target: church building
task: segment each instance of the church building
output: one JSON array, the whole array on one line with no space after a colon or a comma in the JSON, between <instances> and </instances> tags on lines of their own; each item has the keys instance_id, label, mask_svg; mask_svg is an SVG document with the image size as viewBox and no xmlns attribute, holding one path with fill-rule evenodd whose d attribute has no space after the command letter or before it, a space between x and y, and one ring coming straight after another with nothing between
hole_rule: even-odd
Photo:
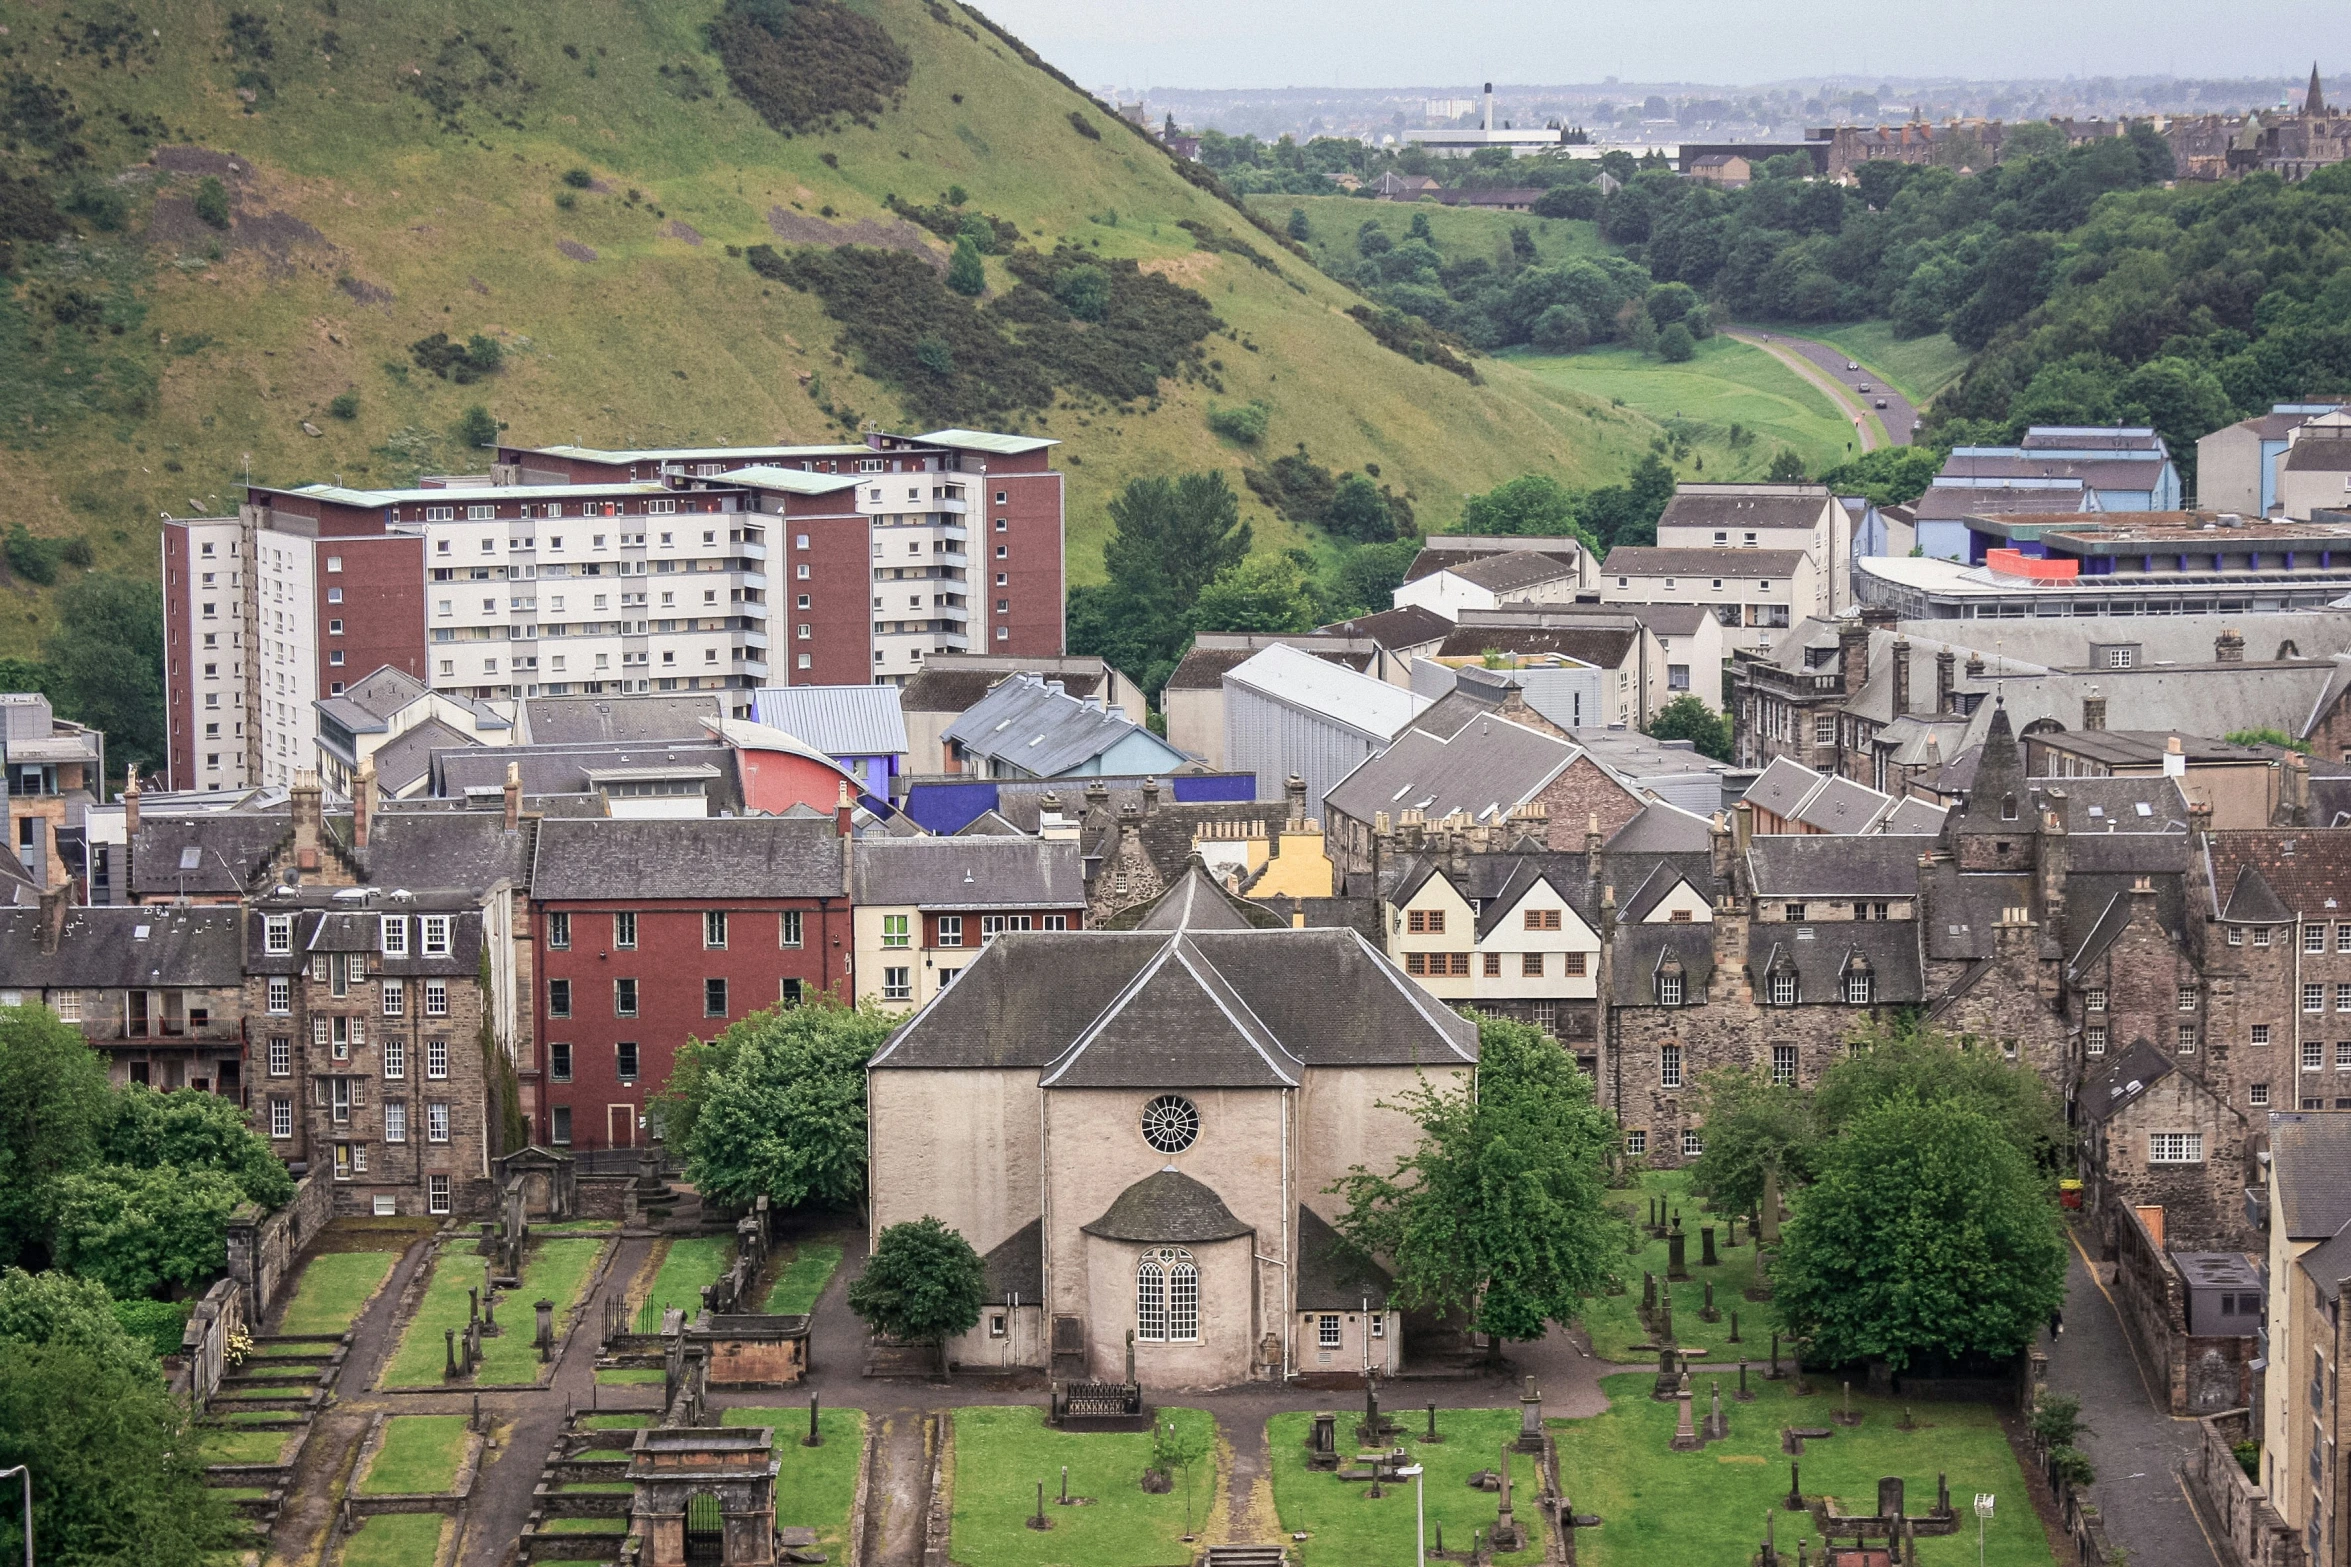
<instances>
[{"instance_id":1,"label":"church building","mask_svg":"<svg viewBox=\"0 0 2351 1567\"><path fill-rule=\"evenodd\" d=\"M872 1231L930 1215L961 1232L986 1260L989 1298L978 1327L949 1346L949 1360L967 1368L1031 1367L1067 1380L1124 1381L1131 1333L1136 1380L1153 1389L1206 1388L1293 1375L1391 1372L1402 1363L1401 1326L1379 1267L1341 1246L1330 1222L1343 1206L1327 1189L1358 1164L1385 1174L1418 1145L1419 1127L1391 1104L1423 1085L1447 1090L1475 1074L1476 1027L1438 1002L1354 929L1259 928L1261 913L1222 892L1195 865L1132 930L1004 933L882 1047L869 1066Z\"/></svg>"}]
</instances>

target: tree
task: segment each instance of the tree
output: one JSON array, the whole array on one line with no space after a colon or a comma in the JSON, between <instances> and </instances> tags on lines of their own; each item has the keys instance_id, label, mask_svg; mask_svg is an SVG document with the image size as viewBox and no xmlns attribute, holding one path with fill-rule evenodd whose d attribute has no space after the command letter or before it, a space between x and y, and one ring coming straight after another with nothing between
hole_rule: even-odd
<instances>
[{"instance_id":1,"label":"tree","mask_svg":"<svg viewBox=\"0 0 2351 1567\"><path fill-rule=\"evenodd\" d=\"M1776 452L1768 468L1766 478L1770 483L1803 483L1807 477L1802 458L1790 449L1783 447Z\"/></svg>"},{"instance_id":2,"label":"tree","mask_svg":"<svg viewBox=\"0 0 2351 1567\"><path fill-rule=\"evenodd\" d=\"M31 1273L15 1268L0 1269L0 1341L39 1345L54 1344L74 1347L98 1359L133 1369L153 1369L153 1355L121 1326L112 1297L101 1282L58 1271Z\"/></svg>"},{"instance_id":3,"label":"tree","mask_svg":"<svg viewBox=\"0 0 2351 1567\"><path fill-rule=\"evenodd\" d=\"M1579 515L1591 535L1608 548L1654 544L1656 524L1675 492L1677 482L1672 470L1654 453L1643 453L1626 484L1607 486L1586 493L1578 507Z\"/></svg>"},{"instance_id":4,"label":"tree","mask_svg":"<svg viewBox=\"0 0 2351 1567\"><path fill-rule=\"evenodd\" d=\"M1086 321L1100 321L1107 310L1110 297L1109 275L1101 268L1088 263L1067 268L1053 277L1052 293L1074 317Z\"/></svg>"},{"instance_id":5,"label":"tree","mask_svg":"<svg viewBox=\"0 0 2351 1567\"><path fill-rule=\"evenodd\" d=\"M1694 1185L1712 1197L1715 1208L1736 1213L1759 1210L1766 1166L1776 1162L1783 1180L1802 1184L1810 1179L1818 1144L1809 1096L1793 1084L1775 1081L1766 1067L1749 1070L1723 1069L1701 1077L1694 1105L1704 1127L1704 1149L1691 1168Z\"/></svg>"},{"instance_id":6,"label":"tree","mask_svg":"<svg viewBox=\"0 0 2351 1567\"><path fill-rule=\"evenodd\" d=\"M1212 1451L1214 1423L1191 1411L1163 1411L1153 1429L1153 1465L1164 1474L1182 1473L1185 1491L1186 1523L1184 1539L1193 1537L1191 1480L1193 1468Z\"/></svg>"},{"instance_id":7,"label":"tree","mask_svg":"<svg viewBox=\"0 0 2351 1567\"><path fill-rule=\"evenodd\" d=\"M467 449L477 449L492 446L496 442L499 425L484 405L474 404L467 407L459 417L453 432L460 446Z\"/></svg>"},{"instance_id":8,"label":"tree","mask_svg":"<svg viewBox=\"0 0 2351 1567\"><path fill-rule=\"evenodd\" d=\"M1287 224L1287 233L1292 240L1304 243L1310 240L1312 236L1311 226L1303 209L1294 207L1290 212Z\"/></svg>"},{"instance_id":9,"label":"tree","mask_svg":"<svg viewBox=\"0 0 2351 1567\"><path fill-rule=\"evenodd\" d=\"M57 597L57 628L44 643L43 656L54 677L50 691L63 715L106 732L110 754L119 761L160 763L165 755L162 673L163 643L160 591L155 582L98 571L68 583Z\"/></svg>"},{"instance_id":10,"label":"tree","mask_svg":"<svg viewBox=\"0 0 2351 1567\"><path fill-rule=\"evenodd\" d=\"M986 287L985 271L978 248L969 237L958 235L945 278L946 286L958 294L976 298L984 292Z\"/></svg>"},{"instance_id":11,"label":"tree","mask_svg":"<svg viewBox=\"0 0 2351 1567\"><path fill-rule=\"evenodd\" d=\"M863 1204L866 1188L867 1120L865 1067L897 1021L870 1005L852 1008L825 997L796 1006L769 1008L729 1026L713 1044L688 1043L683 1081L662 1099L665 1131L682 1139L689 1177L702 1193L744 1207L763 1194L780 1206Z\"/></svg>"},{"instance_id":12,"label":"tree","mask_svg":"<svg viewBox=\"0 0 2351 1567\"><path fill-rule=\"evenodd\" d=\"M1526 474L1502 483L1484 494L1471 496L1464 501L1460 530L1464 533L1486 535L1574 537L1596 555L1599 545L1577 519L1577 497L1549 475Z\"/></svg>"},{"instance_id":13,"label":"tree","mask_svg":"<svg viewBox=\"0 0 2351 1567\"><path fill-rule=\"evenodd\" d=\"M1676 321L1660 329L1656 345L1660 359L1669 363L1686 363L1695 356L1695 341L1689 328L1682 322Z\"/></svg>"},{"instance_id":14,"label":"tree","mask_svg":"<svg viewBox=\"0 0 2351 1567\"><path fill-rule=\"evenodd\" d=\"M1573 1319L1583 1297L1606 1287L1624 1250L1623 1226L1603 1206L1602 1162L1617 1134L1594 1100L1592 1084L1555 1041L1529 1026L1497 1018L1482 1018L1477 1080L1451 1088L1422 1087L1388 1107L1412 1115L1423 1131L1418 1147L1383 1176L1358 1165L1332 1187L1349 1205L1335 1227L1351 1245L1391 1261L1398 1306L1461 1316L1495 1341L1538 1339L1550 1323Z\"/></svg>"},{"instance_id":15,"label":"tree","mask_svg":"<svg viewBox=\"0 0 2351 1567\"><path fill-rule=\"evenodd\" d=\"M207 175L199 181L192 203L195 214L201 221L212 228L225 231L230 227L232 212L230 198L222 181L215 176Z\"/></svg>"},{"instance_id":16,"label":"tree","mask_svg":"<svg viewBox=\"0 0 2351 1567\"><path fill-rule=\"evenodd\" d=\"M43 1006L0 1007L0 1263L46 1256L54 1181L97 1160L112 1108L106 1065L82 1036Z\"/></svg>"},{"instance_id":17,"label":"tree","mask_svg":"<svg viewBox=\"0 0 2351 1567\"><path fill-rule=\"evenodd\" d=\"M1701 754L1720 761L1729 761L1732 743L1731 723L1727 714L1719 713L1695 695L1682 695L1664 704L1644 730L1654 739L1689 740Z\"/></svg>"},{"instance_id":18,"label":"tree","mask_svg":"<svg viewBox=\"0 0 2351 1567\"><path fill-rule=\"evenodd\" d=\"M53 1244L59 1265L102 1282L116 1298L133 1299L157 1295L168 1286L191 1287L205 1283L227 1267L226 1224L245 1196L234 1178L218 1170L163 1165L147 1169L118 1165L99 1165L59 1178L53 1185L55 1213Z\"/></svg>"},{"instance_id":19,"label":"tree","mask_svg":"<svg viewBox=\"0 0 2351 1567\"><path fill-rule=\"evenodd\" d=\"M1315 607L1299 564L1285 555L1254 556L1229 568L1202 590L1193 610L1193 629L1202 632L1303 632L1316 625Z\"/></svg>"},{"instance_id":20,"label":"tree","mask_svg":"<svg viewBox=\"0 0 2351 1567\"><path fill-rule=\"evenodd\" d=\"M1210 406L1205 420L1213 432L1242 445L1255 446L1262 440L1268 428L1271 408L1264 400L1253 400L1246 403L1228 406Z\"/></svg>"},{"instance_id":21,"label":"tree","mask_svg":"<svg viewBox=\"0 0 2351 1567\"><path fill-rule=\"evenodd\" d=\"M847 1298L851 1310L876 1334L903 1342L937 1342L943 1375L947 1369L947 1341L978 1324L985 1285L982 1261L966 1239L933 1216L884 1228L862 1274L849 1286Z\"/></svg>"},{"instance_id":22,"label":"tree","mask_svg":"<svg viewBox=\"0 0 2351 1567\"><path fill-rule=\"evenodd\" d=\"M1861 1036L1858 1050L1833 1064L1822 1076L1813 1097L1822 1137L1835 1139L1871 1108L1901 1099L1968 1109L1989 1116L2045 1180L2071 1165L2072 1138L2060 1102L2038 1074L1989 1050L1970 1049L1945 1035L1897 1026Z\"/></svg>"},{"instance_id":23,"label":"tree","mask_svg":"<svg viewBox=\"0 0 2351 1567\"><path fill-rule=\"evenodd\" d=\"M1877 1104L1848 1123L1824 1146L1818 1178L1798 1206L1773 1267L1775 1299L1782 1323L1827 1364L1883 1359L1899 1370L1933 1358L2009 1357L2028 1345L2065 1296L2066 1251L2055 1209L2040 1177L1999 1120L1969 1106L1904 1097Z\"/></svg>"},{"instance_id":24,"label":"tree","mask_svg":"<svg viewBox=\"0 0 2351 1567\"><path fill-rule=\"evenodd\" d=\"M1818 480L1837 495L1862 495L1876 505L1906 505L1920 496L1930 486L1941 464L1942 456L1929 447L1881 447L1824 471Z\"/></svg>"},{"instance_id":25,"label":"tree","mask_svg":"<svg viewBox=\"0 0 2351 1567\"><path fill-rule=\"evenodd\" d=\"M1108 506L1114 532L1103 548L1108 582L1099 588L1080 588L1070 595L1069 617L1071 650L1103 656L1155 695L1173 666L1190 631L1190 616L1203 588L1219 574L1249 555L1253 530L1240 519L1238 500L1220 472L1136 478Z\"/></svg>"},{"instance_id":26,"label":"tree","mask_svg":"<svg viewBox=\"0 0 2351 1567\"><path fill-rule=\"evenodd\" d=\"M106 1162L145 1170L164 1166L217 1171L235 1181L244 1200L272 1209L291 1200L295 1184L266 1141L255 1135L235 1102L216 1094L189 1089L161 1093L136 1083L115 1093L112 1123L105 1133L101 1157Z\"/></svg>"},{"instance_id":27,"label":"tree","mask_svg":"<svg viewBox=\"0 0 2351 1567\"><path fill-rule=\"evenodd\" d=\"M1387 542L1396 536L1396 528L1387 500L1370 477L1361 473L1350 473L1339 480L1332 500L1324 515L1324 523L1336 536L1362 543Z\"/></svg>"}]
</instances>

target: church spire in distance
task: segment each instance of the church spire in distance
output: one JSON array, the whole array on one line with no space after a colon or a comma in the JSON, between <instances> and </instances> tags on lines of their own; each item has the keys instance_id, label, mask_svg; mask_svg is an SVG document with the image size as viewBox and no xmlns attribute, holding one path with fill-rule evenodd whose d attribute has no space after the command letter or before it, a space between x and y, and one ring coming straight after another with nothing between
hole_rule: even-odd
<instances>
[{"instance_id":1,"label":"church spire in distance","mask_svg":"<svg viewBox=\"0 0 2351 1567\"><path fill-rule=\"evenodd\" d=\"M2317 63L2314 61L2304 107L2304 114L2310 116L2320 116L2326 114L2327 110L2322 91Z\"/></svg>"}]
</instances>

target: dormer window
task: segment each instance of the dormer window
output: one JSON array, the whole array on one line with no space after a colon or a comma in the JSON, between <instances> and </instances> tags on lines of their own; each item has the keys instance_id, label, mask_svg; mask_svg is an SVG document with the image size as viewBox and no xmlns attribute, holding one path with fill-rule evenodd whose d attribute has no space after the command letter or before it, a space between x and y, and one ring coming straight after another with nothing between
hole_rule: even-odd
<instances>
[{"instance_id":1,"label":"dormer window","mask_svg":"<svg viewBox=\"0 0 2351 1567\"><path fill-rule=\"evenodd\" d=\"M1799 995L1798 977L1794 970L1783 970L1772 972L1768 979L1769 1004L1776 1006L1792 1006L1798 1003Z\"/></svg>"},{"instance_id":2,"label":"dormer window","mask_svg":"<svg viewBox=\"0 0 2351 1567\"><path fill-rule=\"evenodd\" d=\"M1683 1005L1683 975L1678 972L1667 972L1656 975L1656 996L1658 1005L1676 1007Z\"/></svg>"},{"instance_id":3,"label":"dormer window","mask_svg":"<svg viewBox=\"0 0 2351 1567\"><path fill-rule=\"evenodd\" d=\"M2018 819L2018 806L2016 798L2012 795L2003 796L2001 807L2001 821L2014 821Z\"/></svg>"}]
</instances>

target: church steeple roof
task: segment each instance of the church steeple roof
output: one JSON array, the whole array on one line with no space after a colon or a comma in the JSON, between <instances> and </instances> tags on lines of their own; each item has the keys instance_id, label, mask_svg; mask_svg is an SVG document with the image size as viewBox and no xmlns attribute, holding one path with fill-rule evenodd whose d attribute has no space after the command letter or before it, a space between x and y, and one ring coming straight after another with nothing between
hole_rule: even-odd
<instances>
[{"instance_id":1,"label":"church steeple roof","mask_svg":"<svg viewBox=\"0 0 2351 1567\"><path fill-rule=\"evenodd\" d=\"M1961 822L1962 829L1991 829L2006 834L2034 831L2036 824L2034 813L2024 798L2024 772L2021 751L2003 704L1995 708L1984 739L1979 763Z\"/></svg>"},{"instance_id":2,"label":"church steeple roof","mask_svg":"<svg viewBox=\"0 0 2351 1567\"><path fill-rule=\"evenodd\" d=\"M2325 115L2327 110L2321 87L2318 66L2314 60L2304 107L2304 114L2311 116Z\"/></svg>"}]
</instances>

